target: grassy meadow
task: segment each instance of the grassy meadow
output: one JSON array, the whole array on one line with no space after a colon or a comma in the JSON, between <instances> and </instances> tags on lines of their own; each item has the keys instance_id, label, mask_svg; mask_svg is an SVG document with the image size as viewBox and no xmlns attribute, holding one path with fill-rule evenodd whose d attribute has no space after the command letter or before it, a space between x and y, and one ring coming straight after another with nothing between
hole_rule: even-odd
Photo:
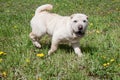
<instances>
[{"instance_id":1,"label":"grassy meadow","mask_svg":"<svg viewBox=\"0 0 120 80\"><path fill-rule=\"evenodd\" d=\"M0 0L0 80L120 80L120 0ZM82 51L84 56L80 58L76 56L73 50L69 45L61 44L58 49L54 54L49 57L47 57L47 51L49 50L50 46L50 39L47 35L41 39L42 48L40 49L35 48L32 43L28 36L31 31L30 22L31 19L34 15L35 9L39 6L46 3L50 3L50 4L54 5L54 9L51 12L57 13L64 16L66 15L70 15L74 13L84 13L89 16L89 25L87 31L86 36L81 39L80 43Z\"/></svg>"}]
</instances>

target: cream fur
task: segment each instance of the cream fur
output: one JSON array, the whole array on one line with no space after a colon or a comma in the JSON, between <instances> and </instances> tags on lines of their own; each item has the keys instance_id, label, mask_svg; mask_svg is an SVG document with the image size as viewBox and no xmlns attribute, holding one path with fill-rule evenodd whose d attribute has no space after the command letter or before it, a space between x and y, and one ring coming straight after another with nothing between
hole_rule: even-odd
<instances>
[{"instance_id":1,"label":"cream fur","mask_svg":"<svg viewBox=\"0 0 120 80\"><path fill-rule=\"evenodd\" d=\"M79 14L81 13L74 14L71 16L61 16L57 14L53 13L50 13L46 10L52 10L53 6L50 4L47 4L43 5L37 8L35 12L35 16L32 19L30 23L31 23L32 31L30 34L30 37L33 43L36 47L41 48L41 46L39 42L39 40L43 35L47 33L48 34L51 36L52 36L51 48L48 52L48 56L49 55L55 51L56 51L59 43L63 41L67 41L67 42L71 43L72 46L76 54L78 54L78 56L82 56L81 49L80 51L79 44L79 39L84 35L81 33L85 33L88 23L87 16L84 14ZM80 32L81 35L79 35L79 30Z\"/></svg>"}]
</instances>

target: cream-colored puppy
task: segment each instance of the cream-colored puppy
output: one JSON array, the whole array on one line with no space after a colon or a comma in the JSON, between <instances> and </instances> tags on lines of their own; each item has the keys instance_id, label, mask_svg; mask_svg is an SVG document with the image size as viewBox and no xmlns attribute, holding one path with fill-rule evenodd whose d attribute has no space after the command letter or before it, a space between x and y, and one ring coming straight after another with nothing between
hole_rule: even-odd
<instances>
[{"instance_id":1,"label":"cream-colored puppy","mask_svg":"<svg viewBox=\"0 0 120 80\"><path fill-rule=\"evenodd\" d=\"M79 44L79 39L84 36L88 23L88 19L87 19L88 17L84 14L79 14L79 13L71 15L72 16L61 16L57 14L47 12L47 10L50 10L54 7L50 4L46 4L44 5L43 5L37 8L35 12L35 16L32 18L31 23L32 31L29 36L30 36L30 39L31 37L33 43L36 47L41 48L41 46L39 42L39 40L43 35L48 34L51 36L52 36L51 48L48 52L48 56L49 55L55 51L56 51L59 43L65 41L70 42L75 52L78 56L82 56L81 49L80 51Z\"/></svg>"}]
</instances>

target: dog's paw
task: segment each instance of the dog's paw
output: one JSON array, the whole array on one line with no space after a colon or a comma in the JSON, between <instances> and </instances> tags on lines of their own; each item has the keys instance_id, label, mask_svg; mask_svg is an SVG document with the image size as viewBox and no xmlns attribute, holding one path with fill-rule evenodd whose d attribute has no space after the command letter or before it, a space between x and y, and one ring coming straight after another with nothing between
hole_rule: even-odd
<instances>
[{"instance_id":1,"label":"dog's paw","mask_svg":"<svg viewBox=\"0 0 120 80\"><path fill-rule=\"evenodd\" d=\"M83 56L82 52L81 54L78 54L78 57L82 57Z\"/></svg>"},{"instance_id":2,"label":"dog's paw","mask_svg":"<svg viewBox=\"0 0 120 80\"><path fill-rule=\"evenodd\" d=\"M51 54L51 50L49 50L48 53L49 57Z\"/></svg>"},{"instance_id":3,"label":"dog's paw","mask_svg":"<svg viewBox=\"0 0 120 80\"><path fill-rule=\"evenodd\" d=\"M41 46L38 42L34 42L36 43L32 43L36 46L34 47L41 48Z\"/></svg>"},{"instance_id":4,"label":"dog's paw","mask_svg":"<svg viewBox=\"0 0 120 80\"><path fill-rule=\"evenodd\" d=\"M42 47L39 45L36 46L35 44L35 47L40 49Z\"/></svg>"}]
</instances>

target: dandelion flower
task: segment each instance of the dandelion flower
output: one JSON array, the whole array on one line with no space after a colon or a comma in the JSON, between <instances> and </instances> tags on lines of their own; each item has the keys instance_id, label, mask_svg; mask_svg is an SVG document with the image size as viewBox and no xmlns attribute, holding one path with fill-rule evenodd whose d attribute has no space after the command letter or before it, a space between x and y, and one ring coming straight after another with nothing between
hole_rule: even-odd
<instances>
[{"instance_id":1,"label":"dandelion flower","mask_svg":"<svg viewBox=\"0 0 120 80\"><path fill-rule=\"evenodd\" d=\"M39 80L43 80L40 78L36 79Z\"/></svg>"},{"instance_id":2,"label":"dandelion flower","mask_svg":"<svg viewBox=\"0 0 120 80\"><path fill-rule=\"evenodd\" d=\"M6 53L1 51L0 50L0 55L6 55Z\"/></svg>"},{"instance_id":3,"label":"dandelion flower","mask_svg":"<svg viewBox=\"0 0 120 80\"><path fill-rule=\"evenodd\" d=\"M104 63L103 66L106 67L110 65L109 61L108 63Z\"/></svg>"},{"instance_id":4,"label":"dandelion flower","mask_svg":"<svg viewBox=\"0 0 120 80\"><path fill-rule=\"evenodd\" d=\"M107 65L108 64L104 63L103 66L106 67Z\"/></svg>"},{"instance_id":5,"label":"dandelion flower","mask_svg":"<svg viewBox=\"0 0 120 80\"><path fill-rule=\"evenodd\" d=\"M107 65L108 66L111 64L108 62Z\"/></svg>"},{"instance_id":6,"label":"dandelion flower","mask_svg":"<svg viewBox=\"0 0 120 80\"><path fill-rule=\"evenodd\" d=\"M17 26L13 26L15 30L16 28L17 30Z\"/></svg>"},{"instance_id":7,"label":"dandelion flower","mask_svg":"<svg viewBox=\"0 0 120 80\"><path fill-rule=\"evenodd\" d=\"M90 23L90 26L93 26L93 23Z\"/></svg>"},{"instance_id":8,"label":"dandelion flower","mask_svg":"<svg viewBox=\"0 0 120 80\"><path fill-rule=\"evenodd\" d=\"M116 60L114 59L109 60L112 62L113 62Z\"/></svg>"},{"instance_id":9,"label":"dandelion flower","mask_svg":"<svg viewBox=\"0 0 120 80\"><path fill-rule=\"evenodd\" d=\"M29 63L30 63L30 59L26 59L26 62Z\"/></svg>"},{"instance_id":10,"label":"dandelion flower","mask_svg":"<svg viewBox=\"0 0 120 80\"><path fill-rule=\"evenodd\" d=\"M7 76L7 74L4 70L4 72L2 72L2 76L5 77Z\"/></svg>"},{"instance_id":11,"label":"dandelion flower","mask_svg":"<svg viewBox=\"0 0 120 80\"><path fill-rule=\"evenodd\" d=\"M40 57L44 57L44 54L42 53L37 54L36 56Z\"/></svg>"},{"instance_id":12,"label":"dandelion flower","mask_svg":"<svg viewBox=\"0 0 120 80\"><path fill-rule=\"evenodd\" d=\"M102 58L106 59L106 56L102 56Z\"/></svg>"},{"instance_id":13,"label":"dandelion flower","mask_svg":"<svg viewBox=\"0 0 120 80\"><path fill-rule=\"evenodd\" d=\"M35 14L32 14L33 17Z\"/></svg>"},{"instance_id":14,"label":"dandelion flower","mask_svg":"<svg viewBox=\"0 0 120 80\"><path fill-rule=\"evenodd\" d=\"M98 30L96 30L96 33L100 33L100 31Z\"/></svg>"},{"instance_id":15,"label":"dandelion flower","mask_svg":"<svg viewBox=\"0 0 120 80\"><path fill-rule=\"evenodd\" d=\"M0 55L1 55L5 52L0 51Z\"/></svg>"}]
</instances>

